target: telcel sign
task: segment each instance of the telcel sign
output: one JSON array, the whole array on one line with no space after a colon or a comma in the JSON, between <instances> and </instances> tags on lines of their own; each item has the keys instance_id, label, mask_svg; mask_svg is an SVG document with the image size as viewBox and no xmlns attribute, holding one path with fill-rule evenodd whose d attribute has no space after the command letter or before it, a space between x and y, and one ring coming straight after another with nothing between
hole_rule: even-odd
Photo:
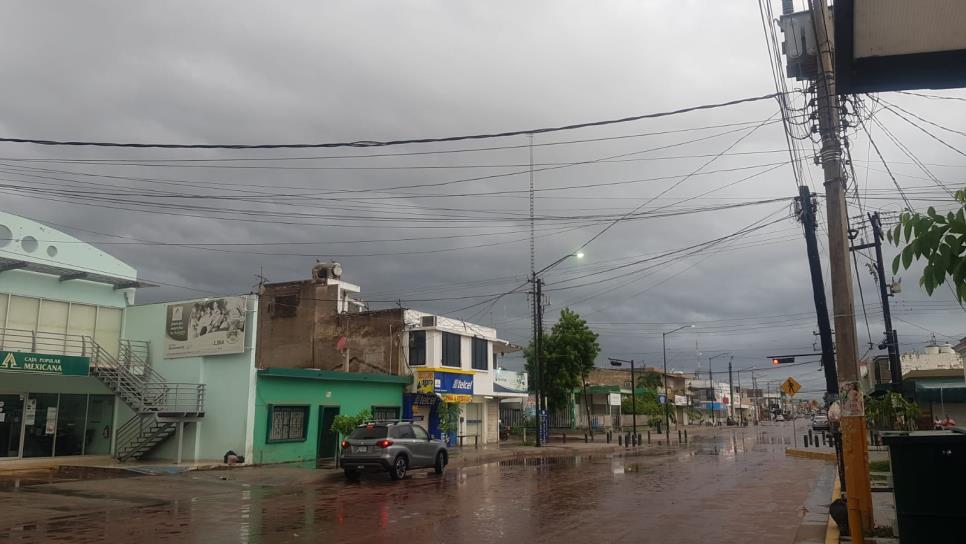
<instances>
[{"instance_id":1,"label":"telcel sign","mask_svg":"<svg viewBox=\"0 0 966 544\"><path fill-rule=\"evenodd\" d=\"M433 371L416 371L417 393L435 393L446 403L472 403L474 373L467 373L435 370Z\"/></svg>"}]
</instances>

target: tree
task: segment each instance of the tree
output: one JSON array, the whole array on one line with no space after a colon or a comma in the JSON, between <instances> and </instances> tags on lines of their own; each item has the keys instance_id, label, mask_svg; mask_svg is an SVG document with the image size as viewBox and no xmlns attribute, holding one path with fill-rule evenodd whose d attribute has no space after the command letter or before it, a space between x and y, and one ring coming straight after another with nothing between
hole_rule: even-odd
<instances>
[{"instance_id":1,"label":"tree","mask_svg":"<svg viewBox=\"0 0 966 544\"><path fill-rule=\"evenodd\" d=\"M865 404L868 420L872 427L877 430L915 430L920 411L917 403L905 399L900 393L890 392L880 396L866 396Z\"/></svg>"},{"instance_id":2,"label":"tree","mask_svg":"<svg viewBox=\"0 0 966 544\"><path fill-rule=\"evenodd\" d=\"M908 270L913 260L925 259L926 263L919 283L929 295L948 279L952 279L952 286L960 303L966 301L966 211L966 190L956 191L955 197L961 208L956 212L950 212L944 215L938 213L930 206L925 214L904 212L900 216L900 222L894 229L887 232L887 239L898 247L905 241L906 245L895 258L892 265L893 273L897 273L901 267Z\"/></svg>"},{"instance_id":3,"label":"tree","mask_svg":"<svg viewBox=\"0 0 966 544\"><path fill-rule=\"evenodd\" d=\"M371 419L371 413L367 408L355 415L341 414L335 416L330 430L337 432L344 437L350 435L355 428L360 425Z\"/></svg>"},{"instance_id":4,"label":"tree","mask_svg":"<svg viewBox=\"0 0 966 544\"><path fill-rule=\"evenodd\" d=\"M573 390L581 386L593 367L600 350L597 334L592 331L578 314L565 308L561 311L559 320L543 338L541 358L542 374L540 389L550 407L565 406ZM524 351L530 383L537 384L533 340Z\"/></svg>"},{"instance_id":5,"label":"tree","mask_svg":"<svg viewBox=\"0 0 966 544\"><path fill-rule=\"evenodd\" d=\"M648 421L650 425L654 425L658 420L663 421L664 415L664 411L663 407L658 401L657 394L651 390L646 390L636 395L636 400L630 397L626 397L622 400L621 411L624 414L636 413L638 415L644 415L648 416ZM674 416L671 414L672 420Z\"/></svg>"},{"instance_id":6,"label":"tree","mask_svg":"<svg viewBox=\"0 0 966 544\"><path fill-rule=\"evenodd\" d=\"M660 373L653 371L646 371L645 373L637 378L638 386L654 390L656 391L663 388L663 379Z\"/></svg>"}]
</instances>

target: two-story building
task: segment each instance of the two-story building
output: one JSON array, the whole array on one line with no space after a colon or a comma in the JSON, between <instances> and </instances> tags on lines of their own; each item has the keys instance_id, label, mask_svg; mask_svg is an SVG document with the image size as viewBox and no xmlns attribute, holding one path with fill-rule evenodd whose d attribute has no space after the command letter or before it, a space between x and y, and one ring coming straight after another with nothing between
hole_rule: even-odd
<instances>
[{"instance_id":1,"label":"two-story building","mask_svg":"<svg viewBox=\"0 0 966 544\"><path fill-rule=\"evenodd\" d=\"M440 436L439 423L440 407L445 404L459 405L459 426L450 434L474 437L482 444L499 440L499 407L501 400L526 398L526 378L525 374L500 370L498 363L500 355L520 349L498 338L494 329L454 319L403 308L369 310L359 296L361 288L342 279L342 267L336 263L320 263L313 268L312 279L262 285L259 306L261 315L256 355L261 375L282 379L279 373L344 373L346 381L354 380L371 388L374 380L379 379L395 385L405 384L406 394L394 402L374 403L366 407L376 419L410 418L420 421L435 436ZM355 397L362 398L370 393L360 392Z\"/></svg>"}]
</instances>

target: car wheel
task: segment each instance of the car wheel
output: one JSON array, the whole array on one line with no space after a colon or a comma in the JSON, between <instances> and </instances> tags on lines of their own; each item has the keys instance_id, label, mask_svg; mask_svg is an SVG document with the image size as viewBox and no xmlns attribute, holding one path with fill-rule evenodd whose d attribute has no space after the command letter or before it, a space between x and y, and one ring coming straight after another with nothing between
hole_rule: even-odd
<instances>
[{"instance_id":1,"label":"car wheel","mask_svg":"<svg viewBox=\"0 0 966 544\"><path fill-rule=\"evenodd\" d=\"M446 455L444 452L440 451L437 455L435 460L434 469L435 474L439 475L443 474L445 466L447 463Z\"/></svg>"},{"instance_id":2,"label":"car wheel","mask_svg":"<svg viewBox=\"0 0 966 544\"><path fill-rule=\"evenodd\" d=\"M356 469L345 468L344 473L347 480L352 481L358 481L361 476L361 472Z\"/></svg>"},{"instance_id":3,"label":"car wheel","mask_svg":"<svg viewBox=\"0 0 966 544\"><path fill-rule=\"evenodd\" d=\"M395 459L392 467L390 469L390 475L391 479L396 480L400 480L404 478L408 467L408 462L405 456L401 455Z\"/></svg>"}]
</instances>

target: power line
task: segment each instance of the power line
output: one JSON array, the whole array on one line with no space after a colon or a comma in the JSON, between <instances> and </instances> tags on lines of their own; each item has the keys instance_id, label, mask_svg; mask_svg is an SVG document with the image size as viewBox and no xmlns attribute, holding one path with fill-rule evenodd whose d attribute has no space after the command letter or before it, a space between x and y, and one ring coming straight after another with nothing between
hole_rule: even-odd
<instances>
[{"instance_id":1,"label":"power line","mask_svg":"<svg viewBox=\"0 0 966 544\"><path fill-rule=\"evenodd\" d=\"M363 140L347 142L317 143L257 144L182 144L101 142L76 140L72 141L25 138L0 138L0 142L19 143L52 146L82 146L128 148L193 149L284 149L353 147L358 148L383 147L399 145L452 142L456 141L475 140L547 133L610 125L663 117L696 111L713 109L775 98L779 93L772 93L764 95L744 98L724 102L705 104L668 111L636 115L622 118L581 123L552 127L538 128L503 132L431 138L417 138L382 141L372 140Z\"/></svg>"}]
</instances>

